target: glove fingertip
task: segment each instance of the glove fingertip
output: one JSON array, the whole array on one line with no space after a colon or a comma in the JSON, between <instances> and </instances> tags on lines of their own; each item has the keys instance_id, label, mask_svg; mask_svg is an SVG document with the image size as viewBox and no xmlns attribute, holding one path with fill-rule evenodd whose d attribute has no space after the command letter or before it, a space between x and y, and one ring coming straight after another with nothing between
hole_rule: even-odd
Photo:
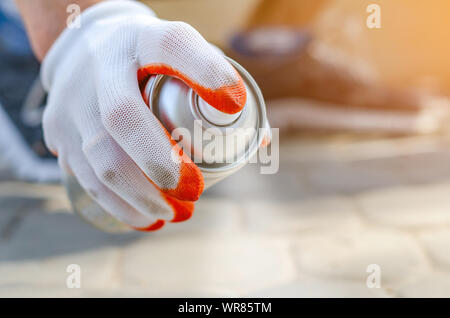
<instances>
[{"instance_id":1,"label":"glove fingertip","mask_svg":"<svg viewBox=\"0 0 450 318\"><path fill-rule=\"evenodd\" d=\"M195 206L193 202L187 201L182 201L165 194L163 194L163 196L165 200L171 207L173 209L174 215L173 219L170 222L174 223L181 222L185 221L191 218L193 214Z\"/></svg>"},{"instance_id":2,"label":"glove fingertip","mask_svg":"<svg viewBox=\"0 0 450 318\"><path fill-rule=\"evenodd\" d=\"M197 166L192 162L182 162L180 166L180 174L178 182L177 187L173 189L160 189L163 193L176 198L183 201L197 201L200 197L203 191L204 187L204 181L201 172Z\"/></svg>"},{"instance_id":3,"label":"glove fingertip","mask_svg":"<svg viewBox=\"0 0 450 318\"><path fill-rule=\"evenodd\" d=\"M160 229L165 225L165 221L160 219L158 220L147 227L139 228L135 228L137 227L133 228L138 231L142 231L146 232L159 230Z\"/></svg>"},{"instance_id":4,"label":"glove fingertip","mask_svg":"<svg viewBox=\"0 0 450 318\"><path fill-rule=\"evenodd\" d=\"M239 78L239 82L233 85L220 87L219 89L214 90L194 84L193 88L201 98L205 100L209 104L219 110L225 113L229 114L233 114L237 113L242 110L246 103L247 96L246 95L246 89L244 84L241 78Z\"/></svg>"}]
</instances>

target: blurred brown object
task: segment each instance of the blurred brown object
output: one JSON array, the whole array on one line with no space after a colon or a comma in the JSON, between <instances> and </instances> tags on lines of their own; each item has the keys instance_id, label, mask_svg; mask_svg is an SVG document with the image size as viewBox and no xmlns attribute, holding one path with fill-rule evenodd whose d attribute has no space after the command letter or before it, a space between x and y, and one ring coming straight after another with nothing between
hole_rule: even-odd
<instances>
[{"instance_id":1,"label":"blurred brown object","mask_svg":"<svg viewBox=\"0 0 450 318\"><path fill-rule=\"evenodd\" d=\"M395 109L407 111L416 111L421 109L418 98L412 91L394 89L384 86L378 81L367 76L364 65L360 65L355 61L348 61L348 63L333 63L332 59L339 53L328 47L321 46L321 43L310 37L308 33L300 30L288 30L304 37L304 43L294 51L274 53L272 48L267 48L264 52L272 51L266 54L255 52L248 54L251 49L244 49L245 53L241 53L236 50L230 50L229 55L242 63L257 80L267 99L299 97L314 99L320 101L340 104L344 107L386 109ZM281 37L280 33L289 31L280 29L277 31L260 29L244 34L242 41L247 41L254 45L257 40L249 39L253 37L259 37L255 34L262 31L267 34L271 32L279 33L275 36ZM277 39L271 39L270 44L274 43ZM260 45L257 50L264 50Z\"/></svg>"},{"instance_id":2,"label":"blurred brown object","mask_svg":"<svg viewBox=\"0 0 450 318\"><path fill-rule=\"evenodd\" d=\"M142 2L148 5L156 13L159 18L170 20L184 21L190 24L194 27L209 41L220 47L225 47L229 38L236 32L245 27L249 16L252 15L261 0L171 0L142 0Z\"/></svg>"},{"instance_id":3,"label":"blurred brown object","mask_svg":"<svg viewBox=\"0 0 450 318\"><path fill-rule=\"evenodd\" d=\"M276 25L303 27L314 22L321 9L330 1L328 0L316 0L312 1L292 0L279 0L275 1L271 0L262 0L249 17L246 25L252 28L261 26Z\"/></svg>"},{"instance_id":4,"label":"blurred brown object","mask_svg":"<svg viewBox=\"0 0 450 318\"><path fill-rule=\"evenodd\" d=\"M435 0L431 2L419 0L314 0L263 0L255 7L243 30L253 29L263 26L281 26L306 29L310 31L316 41L328 46L350 58L362 59L371 67L380 81L393 87L416 88L437 92L450 93L450 43L447 39L450 28L450 20L448 16L450 9L450 0ZM372 29L365 24L370 14L366 9L373 4L378 4L380 9L381 27Z\"/></svg>"},{"instance_id":5,"label":"blurred brown object","mask_svg":"<svg viewBox=\"0 0 450 318\"><path fill-rule=\"evenodd\" d=\"M293 128L372 130L394 132L431 132L441 129L446 122L450 107L447 95L450 85L448 54L448 44L437 41L436 32L442 34L444 27L450 27L450 20L441 19L433 23L432 18L442 17L440 10L424 5L422 1L377 1L381 8L381 29L371 29L366 26L367 6L373 1L345 0L323 0L319 1L299 0L263 0L255 10L243 32L234 38L227 53L246 67L259 83L270 106L269 113L282 128L286 119ZM437 0L443 11L450 9L450 2ZM440 49L441 54L429 54L428 48ZM420 35L420 44L412 33ZM295 98L298 106L296 111Z\"/></svg>"}]
</instances>

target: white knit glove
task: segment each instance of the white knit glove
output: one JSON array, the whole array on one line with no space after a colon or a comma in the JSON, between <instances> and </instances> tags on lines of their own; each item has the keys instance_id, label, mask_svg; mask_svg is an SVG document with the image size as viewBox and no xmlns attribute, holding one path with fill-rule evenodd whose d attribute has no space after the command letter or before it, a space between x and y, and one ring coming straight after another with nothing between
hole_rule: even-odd
<instances>
[{"instance_id":1,"label":"white knit glove","mask_svg":"<svg viewBox=\"0 0 450 318\"><path fill-rule=\"evenodd\" d=\"M203 179L199 168L182 153L180 162L175 162L171 156L173 145L168 133L154 116L142 99L140 88L151 74L165 74L179 77L195 90L197 94L214 107L226 113L235 113L241 110L246 101L245 88L242 80L235 70L216 49L206 42L198 32L185 23L159 20L147 6L131 1L113 1L100 3L85 10L81 16L81 28L66 29L53 45L43 62L41 75L45 88L50 92L43 123L45 140L49 149L57 155L60 166L68 173L75 175L81 185L102 207L116 218L139 230L153 230L162 227L165 221L183 221L192 216L194 203L203 191Z\"/></svg>"}]
</instances>

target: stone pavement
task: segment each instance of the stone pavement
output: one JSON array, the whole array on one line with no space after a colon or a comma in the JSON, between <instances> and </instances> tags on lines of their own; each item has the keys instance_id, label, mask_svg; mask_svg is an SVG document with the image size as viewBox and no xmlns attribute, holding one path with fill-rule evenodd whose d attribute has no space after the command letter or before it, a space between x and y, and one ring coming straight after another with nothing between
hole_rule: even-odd
<instances>
[{"instance_id":1,"label":"stone pavement","mask_svg":"<svg viewBox=\"0 0 450 318\"><path fill-rule=\"evenodd\" d=\"M275 175L260 175L256 165L252 165L207 191L198 204L195 215L189 222L169 225L157 233L105 234L90 227L68 212L69 206L62 187L55 185L39 185L0 181L0 297L26 296L61 297L120 296L231 296L334 297L338 296L375 297L450 296L450 138L443 136L380 138L376 136L357 137L345 135L326 137L304 135L282 139L280 171ZM69 264L78 264L81 268L81 288L69 289L66 285ZM366 284L371 264L379 270L379 289Z\"/></svg>"}]
</instances>

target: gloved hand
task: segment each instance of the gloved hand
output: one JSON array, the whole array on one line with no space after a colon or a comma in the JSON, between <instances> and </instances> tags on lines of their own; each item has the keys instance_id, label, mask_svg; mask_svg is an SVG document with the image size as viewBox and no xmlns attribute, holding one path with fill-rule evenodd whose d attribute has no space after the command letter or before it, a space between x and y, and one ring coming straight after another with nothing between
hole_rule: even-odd
<instances>
[{"instance_id":1,"label":"gloved hand","mask_svg":"<svg viewBox=\"0 0 450 318\"><path fill-rule=\"evenodd\" d=\"M75 175L81 185L104 209L118 219L136 229L143 230L153 230L162 227L165 221L176 222L186 220L192 215L194 204L203 191L203 180L200 170L183 152L178 163L171 158L174 144L169 135L145 104L141 95L140 88L150 74L166 74L180 78L193 88L200 97L223 112L234 113L241 110L246 100L245 87L239 75L218 50L205 41L199 33L190 26L181 22L170 22L157 19L151 10L139 3L127 1L100 2L81 13L81 28L66 29L53 45L43 62L41 75L45 87L49 93L48 103L44 115L43 124L45 140L49 149L57 155L60 166L68 173Z\"/></svg>"}]
</instances>

